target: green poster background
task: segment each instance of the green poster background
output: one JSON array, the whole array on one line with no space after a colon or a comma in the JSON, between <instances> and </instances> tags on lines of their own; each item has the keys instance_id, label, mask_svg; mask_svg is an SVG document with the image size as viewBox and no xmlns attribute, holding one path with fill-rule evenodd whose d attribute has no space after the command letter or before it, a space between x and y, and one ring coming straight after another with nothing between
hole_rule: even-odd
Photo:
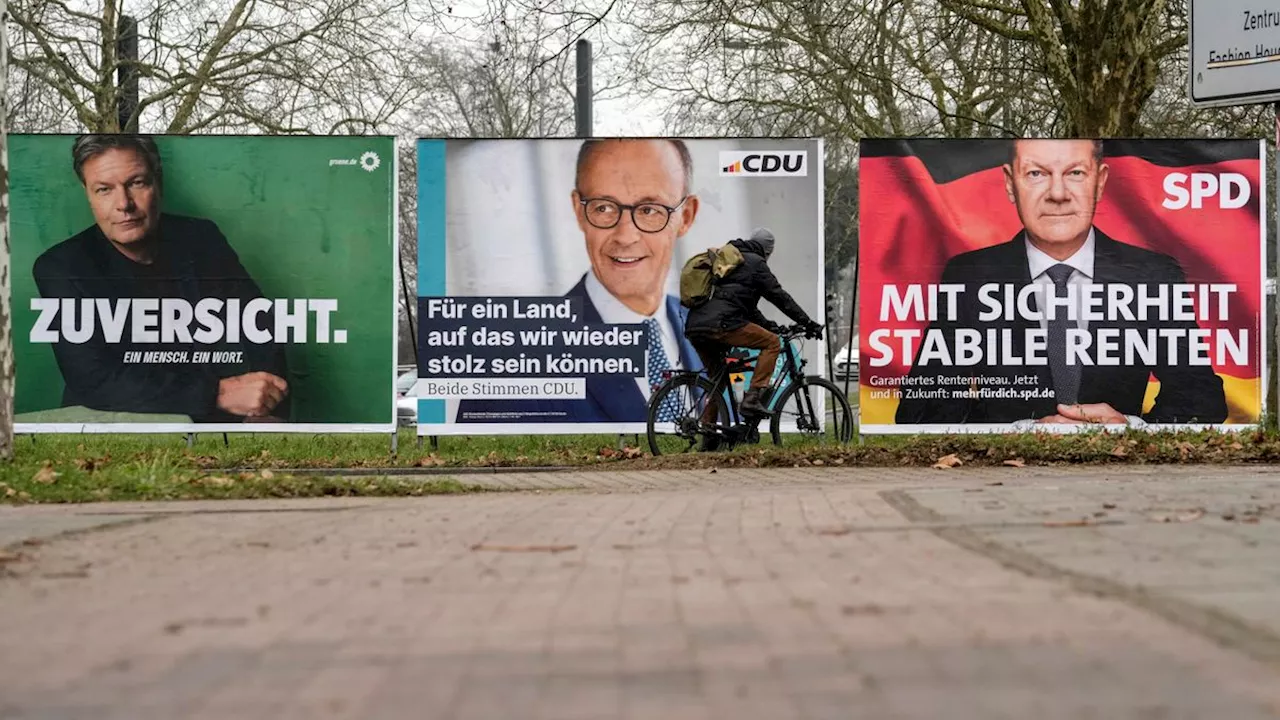
<instances>
[{"instance_id":1,"label":"green poster background","mask_svg":"<svg viewBox=\"0 0 1280 720\"><path fill-rule=\"evenodd\" d=\"M217 224L267 298L336 298L339 306L331 327L347 329L346 344L286 344L292 397L292 423L393 423L394 385L394 139L378 137L155 136L163 164L163 212L205 218ZM25 419L20 414L59 408L64 385L50 345L28 343L37 313L30 310L30 298L39 296L30 269L41 252L92 225L93 217L71 161L72 135L13 135L9 136L13 316L17 421L41 421L40 415ZM369 172L358 163L367 151L378 154L378 167ZM357 164L331 164L333 159Z\"/></svg>"}]
</instances>

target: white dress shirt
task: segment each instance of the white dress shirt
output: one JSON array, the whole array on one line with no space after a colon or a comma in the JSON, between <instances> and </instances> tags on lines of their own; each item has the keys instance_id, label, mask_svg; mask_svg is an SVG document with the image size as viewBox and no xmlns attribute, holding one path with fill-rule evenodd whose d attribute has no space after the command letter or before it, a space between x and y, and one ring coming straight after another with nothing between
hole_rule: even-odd
<instances>
[{"instance_id":1,"label":"white dress shirt","mask_svg":"<svg viewBox=\"0 0 1280 720\"><path fill-rule=\"evenodd\" d=\"M679 343L667 315L667 306L665 293L656 312L648 316L635 312L612 295L600 282L593 271L588 271L585 284L588 297L600 316L603 323L610 324L643 324L648 318L656 321L661 331L662 345L672 369L680 366ZM636 382L647 402L651 392L650 387L645 377L637 377Z\"/></svg>"},{"instance_id":2,"label":"white dress shirt","mask_svg":"<svg viewBox=\"0 0 1280 720\"><path fill-rule=\"evenodd\" d=\"M1084 317L1084 302L1086 289L1093 284L1095 252L1095 231L1091 228L1084 244L1071 257L1060 261L1051 257L1024 239L1032 283L1040 287L1042 294L1038 296L1038 307L1047 314L1048 306L1047 298L1052 297L1056 292L1054 283L1046 271L1057 264L1065 264L1072 267L1073 271L1066 284L1077 287L1075 317L1075 327L1087 331L1087 323ZM1039 327L1047 332L1048 326L1047 316L1042 316ZM1061 312L1063 308L1059 307L1057 311Z\"/></svg>"},{"instance_id":3,"label":"white dress shirt","mask_svg":"<svg viewBox=\"0 0 1280 720\"><path fill-rule=\"evenodd\" d=\"M1096 246L1095 230L1091 227L1085 242L1071 257L1060 261L1051 257L1031 244L1024 236L1030 274L1033 283L1041 287L1043 294L1039 296L1039 308L1046 313L1048 308L1047 298L1055 294L1056 289L1053 281L1047 273L1048 269L1060 263L1071 266L1073 270L1066 283L1071 286L1076 286L1075 319L1075 327L1084 330L1088 330L1088 323L1084 316L1086 289L1093 284ZM1125 415L1129 427L1139 428L1145 427L1146 422L1137 416ZM1040 328L1047 333L1048 321L1047 314L1040 319ZM1059 307L1057 311L1061 312L1063 308Z\"/></svg>"}]
</instances>

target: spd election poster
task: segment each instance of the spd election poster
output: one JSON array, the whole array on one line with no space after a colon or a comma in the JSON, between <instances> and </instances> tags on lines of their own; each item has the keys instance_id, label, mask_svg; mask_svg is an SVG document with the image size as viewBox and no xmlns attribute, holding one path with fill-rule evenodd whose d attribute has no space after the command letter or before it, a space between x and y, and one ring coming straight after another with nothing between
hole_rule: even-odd
<instances>
[{"instance_id":1,"label":"spd election poster","mask_svg":"<svg viewBox=\"0 0 1280 720\"><path fill-rule=\"evenodd\" d=\"M1100 426L1118 428L1249 427L1261 417L1267 336L1262 321L1265 266L1263 144L1253 140L877 140L862 141L860 167L860 413L864 433L1072 430Z\"/></svg>"}]
</instances>

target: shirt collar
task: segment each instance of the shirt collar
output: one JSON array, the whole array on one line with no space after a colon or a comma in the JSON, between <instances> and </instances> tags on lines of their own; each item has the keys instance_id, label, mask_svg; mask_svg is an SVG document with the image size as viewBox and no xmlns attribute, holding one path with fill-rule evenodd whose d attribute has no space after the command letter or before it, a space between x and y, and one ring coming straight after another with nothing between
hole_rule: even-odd
<instances>
[{"instance_id":1,"label":"shirt collar","mask_svg":"<svg viewBox=\"0 0 1280 720\"><path fill-rule=\"evenodd\" d=\"M636 312L625 305L609 292L598 279L593 270L587 270L585 282L585 287L588 298L599 314L602 322L606 324L641 324L651 319L657 322L664 350L668 356L669 362L676 363L679 358L679 343L666 311L665 296L653 315L646 316Z\"/></svg>"},{"instance_id":2,"label":"shirt collar","mask_svg":"<svg viewBox=\"0 0 1280 720\"><path fill-rule=\"evenodd\" d=\"M605 288L596 276L593 270L589 270L586 276L585 287L588 297L600 315L602 322L606 324L641 324L650 319L656 320L665 333L670 331L665 302L660 302L657 311L652 315L647 316L636 312L624 304Z\"/></svg>"},{"instance_id":3,"label":"shirt collar","mask_svg":"<svg viewBox=\"0 0 1280 720\"><path fill-rule=\"evenodd\" d=\"M1074 254L1065 260L1060 261L1053 258L1034 246L1024 237L1031 280L1037 279L1051 267L1059 263L1067 264L1086 277L1092 279L1094 275L1095 245L1095 230L1091 227L1085 242Z\"/></svg>"}]
</instances>

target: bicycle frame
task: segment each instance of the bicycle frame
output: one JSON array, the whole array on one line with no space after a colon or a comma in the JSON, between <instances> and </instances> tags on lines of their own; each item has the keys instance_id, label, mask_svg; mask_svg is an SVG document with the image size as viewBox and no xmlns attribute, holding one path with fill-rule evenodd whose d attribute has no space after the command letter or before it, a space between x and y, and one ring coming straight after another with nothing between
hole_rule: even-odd
<instances>
[{"instance_id":1,"label":"bicycle frame","mask_svg":"<svg viewBox=\"0 0 1280 720\"><path fill-rule=\"evenodd\" d=\"M769 394L766 406L774 412L773 403L784 393L791 383L803 379L803 369L807 362L796 348L795 339L802 336L788 334L782 336L782 350L780 354L781 372L775 371L775 376L769 386ZM740 367L730 369L727 365L713 377L708 378L713 384L713 393L725 397L730 414L728 426L723 426L716 422L712 428L715 432L723 434L725 430L748 421L741 413L739 402L729 386L729 377L736 372L754 371L756 359L752 359ZM763 417L754 418L753 425L758 424ZM805 410L812 413L811 407Z\"/></svg>"}]
</instances>

